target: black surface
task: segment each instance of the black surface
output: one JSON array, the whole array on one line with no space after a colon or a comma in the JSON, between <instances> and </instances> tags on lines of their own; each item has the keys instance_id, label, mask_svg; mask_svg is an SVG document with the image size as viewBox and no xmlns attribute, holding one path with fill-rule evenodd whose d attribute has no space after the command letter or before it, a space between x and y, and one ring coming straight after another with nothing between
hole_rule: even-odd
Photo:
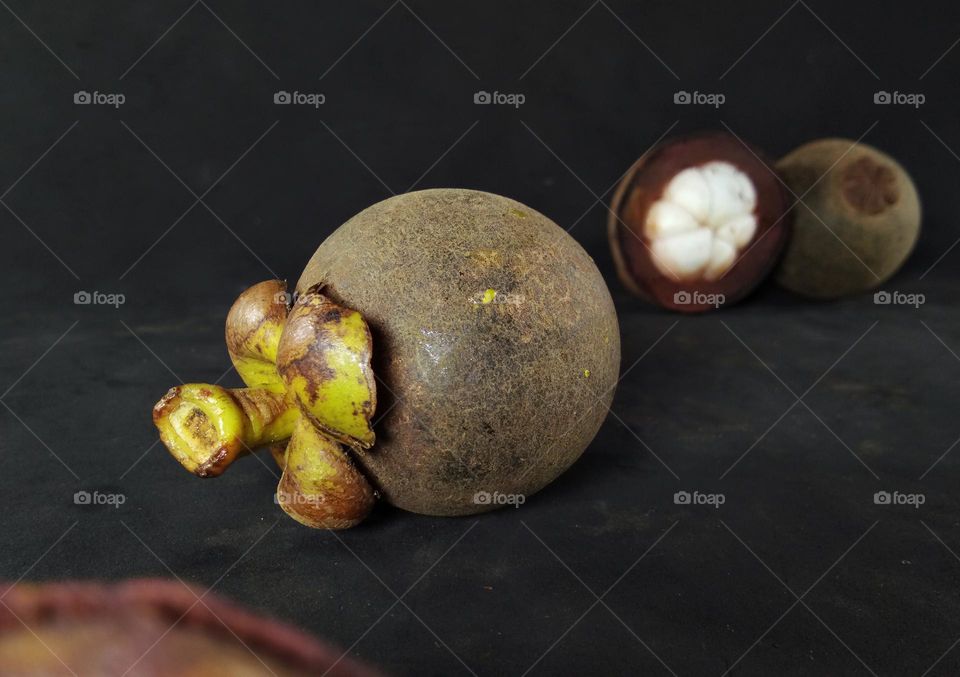
<instances>
[{"instance_id":1,"label":"black surface","mask_svg":"<svg viewBox=\"0 0 960 677\"><path fill-rule=\"evenodd\" d=\"M960 49L944 54L960 34L960 7L948 3L698 2L378 3L99 3L97 8L11 1L0 14L0 170L2 239L0 465L0 578L31 580L176 575L303 626L395 674L723 674L921 674L956 674L960 668L960 528L957 517L958 451L947 452L960 434L955 385L960 374L957 269L957 221L960 135L956 105ZM277 478L270 462L245 459L216 482L190 478L157 443L149 409L170 384L217 379L228 367L221 326L230 302L246 285L274 275L294 279L321 239L355 211L410 187L463 186L507 194L553 217L589 249L611 284L620 314L625 372L609 420L577 466L525 505L472 519L434 519L381 507L364 526L341 534L310 531L287 519L271 501ZM861 137L899 157L914 175L925 203L925 231L914 257L886 289L926 294L922 308L875 306L869 295L831 304L806 303L769 287L743 305L704 317L680 318L644 306L619 289L604 240L605 209L597 203L631 162L662 134L725 126L776 156L819 135ZM278 89L326 93L321 109L272 104ZM720 109L672 104L678 89L725 93ZM74 91L124 92L122 108L73 105ZM479 89L524 93L520 109L472 104ZM873 105L873 91L924 92L921 108ZM722 508L674 505L677 490L724 493ZM79 290L126 294L121 308L73 305ZM123 493L121 508L73 505L78 490ZM880 489L925 495L920 509L873 504Z\"/></svg>"}]
</instances>

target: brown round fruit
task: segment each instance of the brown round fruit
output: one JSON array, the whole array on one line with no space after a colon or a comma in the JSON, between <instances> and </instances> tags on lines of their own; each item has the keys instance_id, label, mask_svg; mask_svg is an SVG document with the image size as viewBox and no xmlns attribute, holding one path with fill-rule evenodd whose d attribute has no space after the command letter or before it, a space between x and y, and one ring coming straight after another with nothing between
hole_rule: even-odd
<instances>
[{"instance_id":1,"label":"brown round fruit","mask_svg":"<svg viewBox=\"0 0 960 677\"><path fill-rule=\"evenodd\" d=\"M738 301L752 291L771 271L788 238L790 226L786 193L759 151L746 145L729 133L709 132L673 139L662 143L639 159L623 178L613 198L608 223L608 237L620 279L634 293L665 308L685 312L701 312Z\"/></svg>"},{"instance_id":2,"label":"brown round fruit","mask_svg":"<svg viewBox=\"0 0 960 677\"><path fill-rule=\"evenodd\" d=\"M301 293L322 282L324 295L363 314L373 334L373 366L377 379L376 445L354 457L387 500L404 509L432 515L465 515L498 507L515 495L529 496L552 481L580 456L605 418L618 376L620 349L616 314L605 282L589 256L567 233L537 211L504 197L472 190L436 189L399 195L374 205L347 221L318 248L296 286Z\"/></svg>"},{"instance_id":3,"label":"brown round fruit","mask_svg":"<svg viewBox=\"0 0 960 677\"><path fill-rule=\"evenodd\" d=\"M803 202L794 209L794 234L777 273L777 280L784 287L809 297L829 299L862 292L876 287L894 275L908 258L918 238L921 220L921 207L916 189L907 171L888 155L870 146L845 139L821 139L801 146L780 160L776 167L791 189Z\"/></svg>"}]
</instances>

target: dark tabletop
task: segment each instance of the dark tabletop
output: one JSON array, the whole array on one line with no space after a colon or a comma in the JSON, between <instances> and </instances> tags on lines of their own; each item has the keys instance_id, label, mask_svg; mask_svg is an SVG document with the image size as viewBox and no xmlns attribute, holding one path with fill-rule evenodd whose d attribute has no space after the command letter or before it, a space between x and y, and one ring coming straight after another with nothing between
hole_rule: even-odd
<instances>
[{"instance_id":1,"label":"dark tabletop","mask_svg":"<svg viewBox=\"0 0 960 677\"><path fill-rule=\"evenodd\" d=\"M960 348L957 221L960 169L956 83L960 74L960 5L882 2L488 2L227 3L219 0L62 6L9 0L0 9L0 266L4 272L0 366L0 580L177 576L308 629L394 674L901 674L960 672L960 526L957 508ZM229 304L246 285L275 276L294 280L321 239L354 213L394 193L437 186L470 187L509 195L552 217L582 243L607 277L620 315L624 376L605 425L578 464L526 504L473 518L429 518L381 506L364 525L344 533L312 531L288 519L272 501L278 473L269 458L246 458L215 482L189 477L158 444L149 409L170 384L219 379L229 368L221 330ZM875 305L871 295L825 304L805 302L769 285L740 306L700 317L679 317L646 306L622 292L605 245L605 204L620 173L660 137L704 128L729 130L778 156L821 135L862 138L899 158L914 176L924 203L924 231L914 257L884 289L925 295L921 307ZM720 108L673 104L677 91L724 94ZM874 105L877 91L924 94L922 106ZM477 91L524 94L522 106L473 104ZM320 106L273 104L277 91L326 95ZM80 291L123 295L123 305L75 305ZM74 504L78 490L122 497L122 506ZM76 92L124 95L122 105L74 104ZM676 504L680 490L713 496L720 506ZM876 504L881 491L912 497L920 506Z\"/></svg>"}]
</instances>

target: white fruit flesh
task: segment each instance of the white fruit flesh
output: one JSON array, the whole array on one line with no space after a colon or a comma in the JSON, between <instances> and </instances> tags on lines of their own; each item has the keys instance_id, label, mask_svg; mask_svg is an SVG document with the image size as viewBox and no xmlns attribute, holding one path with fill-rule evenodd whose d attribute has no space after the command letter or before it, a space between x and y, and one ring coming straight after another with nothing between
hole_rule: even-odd
<instances>
[{"instance_id":1,"label":"white fruit flesh","mask_svg":"<svg viewBox=\"0 0 960 677\"><path fill-rule=\"evenodd\" d=\"M645 234L650 243L653 261L659 271L677 281L718 280L733 266L739 254L753 238L756 231L756 191L748 176L729 163L714 161L700 166L685 169L672 178L661 197L649 209L645 225Z\"/></svg>"}]
</instances>

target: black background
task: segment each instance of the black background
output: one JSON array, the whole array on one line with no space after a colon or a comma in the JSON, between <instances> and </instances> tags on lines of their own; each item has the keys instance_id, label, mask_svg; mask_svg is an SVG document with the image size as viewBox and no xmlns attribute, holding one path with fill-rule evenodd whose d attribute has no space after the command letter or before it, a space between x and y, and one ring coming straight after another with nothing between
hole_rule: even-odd
<instances>
[{"instance_id":1,"label":"black background","mask_svg":"<svg viewBox=\"0 0 960 677\"><path fill-rule=\"evenodd\" d=\"M946 453L960 434L956 405L960 328L955 319L960 158L955 89L960 70L960 6L948 3L790 2L361 2L33 3L11 0L0 11L0 267L3 271L0 419L0 576L12 580L176 575L307 628L394 674L723 674L921 674L956 674L960 667L960 528L957 517L958 453ZM422 517L382 506L364 526L339 534L311 531L286 518L272 502L277 473L269 459L245 459L216 482L193 479L157 443L149 409L167 387L181 381L215 381L229 368L221 327L232 299L249 284L276 276L294 280L321 239L351 215L395 192L444 185L504 193L552 217L584 245L608 279L620 314L625 375L606 424L579 464L523 507L460 520ZM912 260L884 289L926 295L922 308L875 305L869 295L828 304L810 304L769 286L740 306L702 317L675 317L626 296L613 274L604 234L605 202L622 171L662 135L725 127L776 156L821 135L860 138L893 154L913 173L924 203L924 232ZM122 508L73 505L77 490L123 493ZM873 493L882 490L924 494L923 507L874 505ZM721 108L674 105L677 90L723 93ZM723 493L723 507L674 505L677 490ZM477 90L523 93L522 107L474 105ZM277 90L324 93L320 108L272 103ZM73 104L77 90L124 93L122 107ZM873 104L878 90L924 93L922 107ZM79 290L125 294L121 308L72 303Z\"/></svg>"}]
</instances>

